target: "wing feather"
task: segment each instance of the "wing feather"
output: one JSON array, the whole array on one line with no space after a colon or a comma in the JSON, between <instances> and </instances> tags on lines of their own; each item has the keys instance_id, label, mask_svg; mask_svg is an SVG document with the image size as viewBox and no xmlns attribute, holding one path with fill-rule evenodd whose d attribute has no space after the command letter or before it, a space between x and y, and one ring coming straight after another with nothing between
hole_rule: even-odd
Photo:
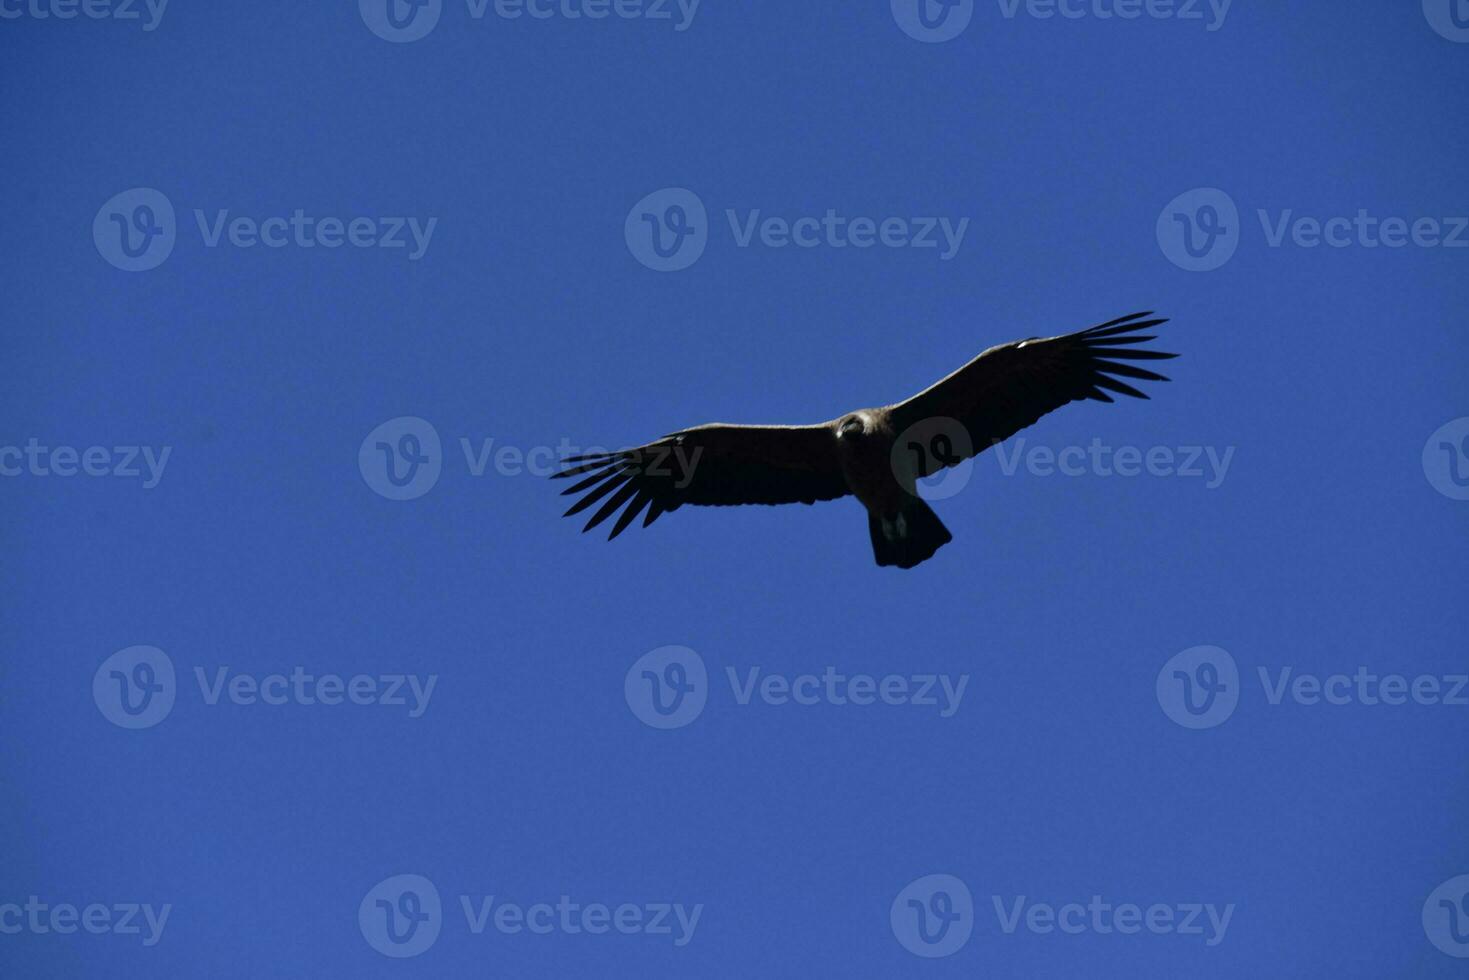
<instances>
[{"instance_id":1,"label":"wing feather","mask_svg":"<svg viewBox=\"0 0 1469 980\"><path fill-rule=\"evenodd\" d=\"M1140 333L1168 322L1147 312L1129 315L1076 333L1042 339L1034 338L991 348L952 374L891 409L898 432L926 418L952 417L967 429L972 444L968 456L984 451L1066 404L1077 400L1116 401L1108 392L1143 399L1150 397L1120 377L1143 381L1168 381L1166 376L1125 362L1166 360L1177 354L1128 346L1156 338ZM952 454L943 460L927 455L923 476L967 457Z\"/></svg>"},{"instance_id":2,"label":"wing feather","mask_svg":"<svg viewBox=\"0 0 1469 980\"><path fill-rule=\"evenodd\" d=\"M566 517L573 516L589 507L620 486L628 482L632 478L632 473L624 473L607 480L571 506L562 516Z\"/></svg>"},{"instance_id":3,"label":"wing feather","mask_svg":"<svg viewBox=\"0 0 1469 980\"><path fill-rule=\"evenodd\" d=\"M562 493L566 496L586 492L564 515L571 516L612 494L593 515L583 530L590 530L626 506L612 527L609 539L620 535L646 507L645 528L660 516L686 504L713 506L802 503L836 499L850 492L835 451L835 434L831 423L809 426L752 426L713 424L682 430L648 444L612 453L596 453L567 457L553 479L585 476Z\"/></svg>"}]
</instances>

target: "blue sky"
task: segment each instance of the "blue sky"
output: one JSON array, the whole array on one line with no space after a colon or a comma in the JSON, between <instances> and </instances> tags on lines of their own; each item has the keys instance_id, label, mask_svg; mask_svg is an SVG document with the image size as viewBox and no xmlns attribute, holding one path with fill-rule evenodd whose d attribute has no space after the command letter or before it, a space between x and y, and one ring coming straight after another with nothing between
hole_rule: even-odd
<instances>
[{"instance_id":1,"label":"blue sky","mask_svg":"<svg viewBox=\"0 0 1469 980\"><path fill-rule=\"evenodd\" d=\"M0 973L34 977L336 976L1458 976L1469 945L1464 727L1468 468L1464 93L1469 71L1469 13L1444 3L1064 3L935 5L742 3L497 5L269 4L95 4L68 20L48 0L0 0L5 395L0 440L4 656L0 663ZM811 422L908 396L995 342L1080 328L1144 308L1172 316L1157 346L1182 353L1150 402L1069 406L929 493L955 540L914 571L875 568L859 504L679 511L608 544L571 521L543 470L554 452L633 444L697 422ZM674 203L689 222L668 272L640 229ZM645 672L698 688L671 716L658 712ZM422 459L404 490L387 478L378 441Z\"/></svg>"}]
</instances>

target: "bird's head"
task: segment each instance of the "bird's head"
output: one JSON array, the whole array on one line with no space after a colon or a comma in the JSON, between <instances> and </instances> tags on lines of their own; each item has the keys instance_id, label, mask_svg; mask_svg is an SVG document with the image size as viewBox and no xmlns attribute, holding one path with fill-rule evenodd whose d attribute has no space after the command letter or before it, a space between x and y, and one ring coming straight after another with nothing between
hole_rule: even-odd
<instances>
[{"instance_id":1,"label":"bird's head","mask_svg":"<svg viewBox=\"0 0 1469 980\"><path fill-rule=\"evenodd\" d=\"M837 427L837 436L840 441L858 441L868 433L868 420L860 413L853 413L840 420Z\"/></svg>"}]
</instances>

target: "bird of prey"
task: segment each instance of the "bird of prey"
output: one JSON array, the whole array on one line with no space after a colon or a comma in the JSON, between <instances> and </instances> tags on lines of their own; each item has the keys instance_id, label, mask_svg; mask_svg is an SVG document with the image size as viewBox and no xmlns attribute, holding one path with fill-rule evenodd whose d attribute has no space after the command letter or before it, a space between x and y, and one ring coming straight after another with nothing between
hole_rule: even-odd
<instances>
[{"instance_id":1,"label":"bird of prey","mask_svg":"<svg viewBox=\"0 0 1469 980\"><path fill-rule=\"evenodd\" d=\"M619 451L567 457L553 479L580 477L563 495L583 494L563 516L572 516L604 500L583 529L590 530L623 508L608 537L615 538L646 508L645 527L682 505L807 504L854 495L868 510L870 536L877 565L911 568L928 559L953 536L917 492L916 481L996 445L1059 407L1080 399L1112 403L1111 393L1144 399L1149 397L1123 379L1166 382L1165 376L1127 362L1168 359L1178 355L1137 347L1156 338L1143 332L1167 322L1148 313L1133 314L1071 334L1017 341L990 348L953 373L901 403L846 413L828 422L805 426L708 424L678 431L644 445Z\"/></svg>"}]
</instances>

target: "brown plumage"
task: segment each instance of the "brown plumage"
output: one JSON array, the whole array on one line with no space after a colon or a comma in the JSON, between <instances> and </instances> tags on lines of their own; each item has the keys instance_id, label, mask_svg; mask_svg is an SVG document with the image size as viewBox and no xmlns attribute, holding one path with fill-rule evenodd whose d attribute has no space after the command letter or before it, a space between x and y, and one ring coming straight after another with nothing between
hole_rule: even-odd
<instances>
[{"instance_id":1,"label":"brown plumage","mask_svg":"<svg viewBox=\"0 0 1469 980\"><path fill-rule=\"evenodd\" d=\"M590 530L622 509L608 536L614 539L646 509L643 526L684 505L807 504L854 494L867 509L876 564L910 568L932 556L952 536L916 491L916 481L995 445L1061 406L1077 400L1114 401L1110 393L1145 399L1149 397L1123 379L1166 382L1165 376L1125 362L1167 359L1178 355L1134 347L1156 338L1139 333L1165 322L1141 312L1068 335L1023 340L991 348L945 378L901 403L851 412L823 424L801 426L705 425L679 431L645 445L616 452L569 457L553 479L580 477L563 495L585 494L565 513L568 517L601 503L583 530ZM930 421L951 428L958 423L960 437L942 443L948 452L894 451L898 436Z\"/></svg>"}]
</instances>

